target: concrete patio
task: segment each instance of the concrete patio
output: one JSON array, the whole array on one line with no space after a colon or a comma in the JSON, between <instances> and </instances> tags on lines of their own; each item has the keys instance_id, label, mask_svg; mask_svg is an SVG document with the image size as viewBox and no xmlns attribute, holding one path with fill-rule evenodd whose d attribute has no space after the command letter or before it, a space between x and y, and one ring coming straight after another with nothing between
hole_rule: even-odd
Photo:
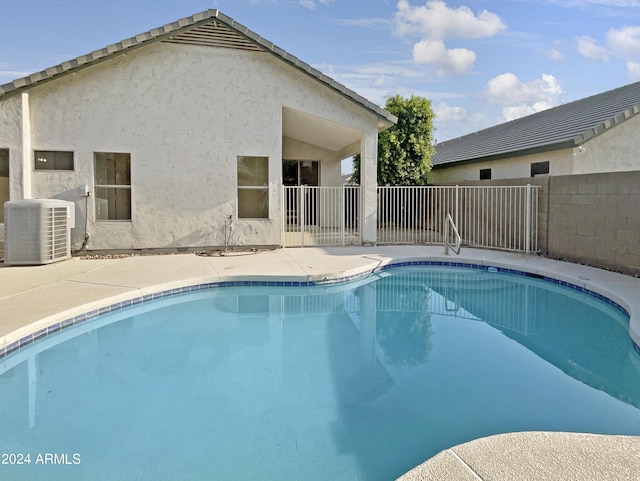
<instances>
[{"instance_id":1,"label":"concrete patio","mask_svg":"<svg viewBox=\"0 0 640 481\"><path fill-rule=\"evenodd\" d=\"M605 295L627 309L636 323L640 316L640 279L589 267L527 255L475 249L463 249L460 256L444 256L441 246L387 246L370 247L281 249L252 252L232 252L222 255L175 254L93 259L75 258L50 265L0 268L0 353L17 341L57 322L116 303L158 292L198 284L231 280L268 280L323 281L367 273L395 261L424 260L458 262L509 268L553 277ZM497 481L540 480L621 480L640 479L640 437L594 435L590 434L533 432L505 434L477 440L445 450L402 477L402 481L417 480L493 480Z\"/></svg>"}]
</instances>

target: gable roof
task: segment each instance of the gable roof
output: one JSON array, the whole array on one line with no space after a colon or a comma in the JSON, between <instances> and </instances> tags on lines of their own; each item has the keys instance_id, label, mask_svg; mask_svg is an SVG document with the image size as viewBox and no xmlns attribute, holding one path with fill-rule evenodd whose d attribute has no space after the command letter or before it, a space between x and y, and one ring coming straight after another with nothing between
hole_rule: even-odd
<instances>
[{"instance_id":1,"label":"gable roof","mask_svg":"<svg viewBox=\"0 0 640 481\"><path fill-rule=\"evenodd\" d=\"M91 66L117 56L159 41L174 43L268 52L374 114L387 125L397 123L397 118L389 112L373 103L257 34L216 9L210 9L205 11L121 41L90 53L0 86L0 100L38 85Z\"/></svg>"},{"instance_id":2,"label":"gable roof","mask_svg":"<svg viewBox=\"0 0 640 481\"><path fill-rule=\"evenodd\" d=\"M632 84L556 107L454 139L437 144L436 153L432 158L433 167L445 167L450 164L493 160L567 148L577 147L596 136L634 116L640 112L640 82Z\"/></svg>"}]
</instances>

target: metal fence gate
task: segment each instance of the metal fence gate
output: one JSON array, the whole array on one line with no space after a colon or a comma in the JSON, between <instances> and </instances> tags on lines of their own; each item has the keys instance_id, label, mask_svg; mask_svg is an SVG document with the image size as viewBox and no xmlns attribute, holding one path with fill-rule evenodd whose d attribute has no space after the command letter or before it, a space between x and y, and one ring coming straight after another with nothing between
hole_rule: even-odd
<instances>
[{"instance_id":1,"label":"metal fence gate","mask_svg":"<svg viewBox=\"0 0 640 481\"><path fill-rule=\"evenodd\" d=\"M525 252L536 252L538 248L538 186L528 185L524 186L463 186L377 187L377 244L443 244L444 220L450 214L462 239L462 245ZM361 245L360 205L360 190L359 186L319 187L283 187L283 242L285 246L308 246Z\"/></svg>"},{"instance_id":2,"label":"metal fence gate","mask_svg":"<svg viewBox=\"0 0 640 481\"><path fill-rule=\"evenodd\" d=\"M330 246L361 245L361 233L359 219L359 201L360 189L356 186L326 187L294 186L283 186L283 243L285 247L298 246Z\"/></svg>"}]
</instances>

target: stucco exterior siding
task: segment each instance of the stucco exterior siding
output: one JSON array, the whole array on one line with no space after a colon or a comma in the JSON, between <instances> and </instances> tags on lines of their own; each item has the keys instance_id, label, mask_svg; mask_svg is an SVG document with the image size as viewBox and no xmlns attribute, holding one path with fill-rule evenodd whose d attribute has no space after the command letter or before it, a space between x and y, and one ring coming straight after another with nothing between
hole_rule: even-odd
<instances>
[{"instance_id":1,"label":"stucco exterior siding","mask_svg":"<svg viewBox=\"0 0 640 481\"><path fill-rule=\"evenodd\" d=\"M632 117L613 128L605 131L588 142L582 145L582 149L575 149L576 153L573 174L580 174L614 172L620 172L640 170L640 130L640 115Z\"/></svg>"},{"instance_id":2,"label":"stucco exterior siding","mask_svg":"<svg viewBox=\"0 0 640 481\"><path fill-rule=\"evenodd\" d=\"M10 168L9 173L11 198L18 200L23 198L23 171L21 159L23 150L22 141L22 100L21 96L15 96L0 103L0 148L5 148L9 149Z\"/></svg>"},{"instance_id":3,"label":"stucco exterior siding","mask_svg":"<svg viewBox=\"0 0 640 481\"><path fill-rule=\"evenodd\" d=\"M225 245L225 222L231 215L235 221L230 243L242 245L281 245L281 204L282 158L320 159L323 185L339 185L340 165L339 153L300 140L283 138L283 107L291 108L361 131L363 137L377 133L377 116L267 53L200 46L156 43L146 47L29 90L31 142L33 150L61 150L74 152L74 171L32 171L32 197L56 197L76 201L76 244L84 235L84 185L88 185L92 195L88 200L89 249L123 249L216 246ZM95 207L94 152L130 153L132 221L96 221ZM237 156L269 157L269 219L237 219ZM23 135L16 128L20 116L19 95L0 101L5 125L0 125L0 148L10 148L12 185L18 180Z\"/></svg>"},{"instance_id":4,"label":"stucco exterior siding","mask_svg":"<svg viewBox=\"0 0 640 481\"><path fill-rule=\"evenodd\" d=\"M493 180L526 178L530 176L532 163L549 161L549 175L568 175L573 173L574 157L573 149L563 149L555 151L546 152L503 159L481 162L474 162L451 166L443 166L433 169L430 175L430 182L436 184L461 182L466 180L471 181L480 180L479 174L480 170L490 168Z\"/></svg>"}]
</instances>

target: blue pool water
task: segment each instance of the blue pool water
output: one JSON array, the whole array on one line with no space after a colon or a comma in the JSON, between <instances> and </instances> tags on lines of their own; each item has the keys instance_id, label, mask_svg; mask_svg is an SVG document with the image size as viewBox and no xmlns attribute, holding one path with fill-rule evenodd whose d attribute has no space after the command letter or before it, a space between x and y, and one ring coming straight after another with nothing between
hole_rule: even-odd
<instances>
[{"instance_id":1,"label":"blue pool water","mask_svg":"<svg viewBox=\"0 0 640 481\"><path fill-rule=\"evenodd\" d=\"M538 279L472 269L424 267L395 269L351 283L309 287L239 287L212 289L145 302L66 329L0 359L0 477L4 480L382 480L392 480L444 449L476 438L504 432L531 430L573 431L640 435L640 356L633 349L628 334L628 318L616 307L587 295Z\"/></svg>"}]
</instances>

